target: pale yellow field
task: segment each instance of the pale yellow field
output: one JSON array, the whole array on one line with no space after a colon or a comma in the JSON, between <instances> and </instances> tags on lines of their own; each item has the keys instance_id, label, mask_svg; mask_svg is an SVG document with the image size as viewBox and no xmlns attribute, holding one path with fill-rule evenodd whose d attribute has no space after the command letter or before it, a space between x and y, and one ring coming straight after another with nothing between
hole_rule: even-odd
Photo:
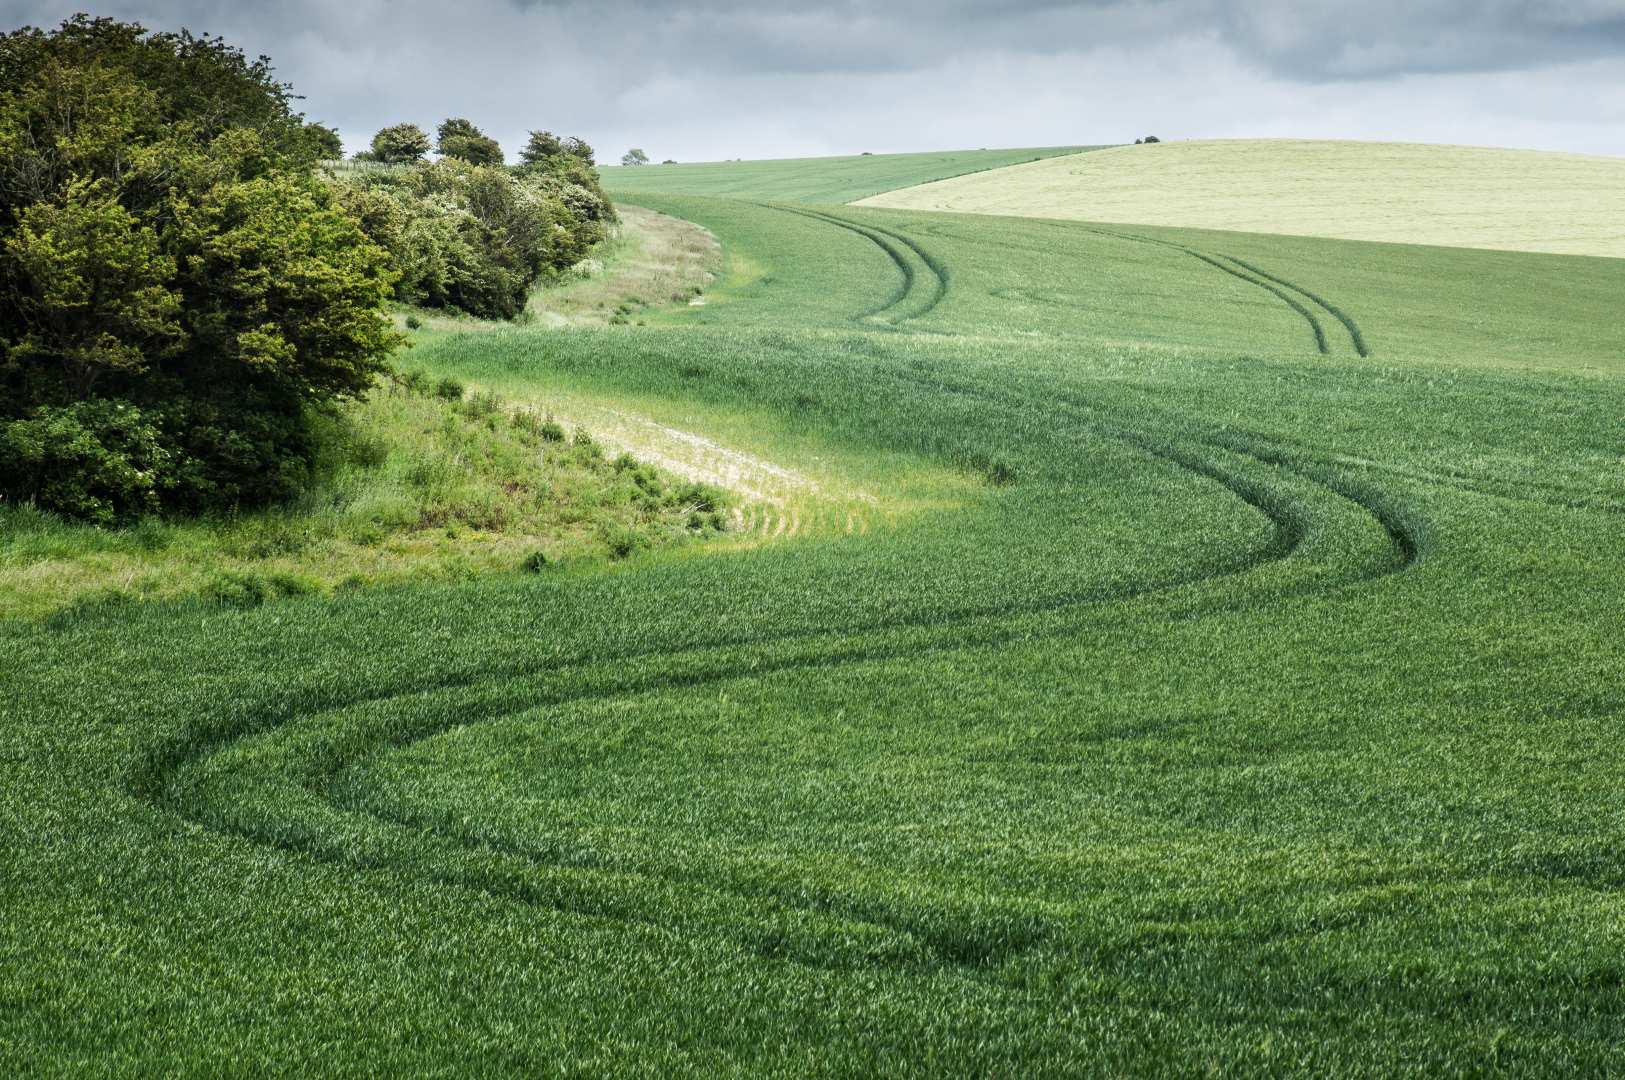
<instances>
[{"instance_id":1,"label":"pale yellow field","mask_svg":"<svg viewBox=\"0 0 1625 1080\"><path fill-rule=\"evenodd\" d=\"M1420 144L1282 140L1210 140L1132 146L1048 159L898 190L863 200L859 205L1108 222L1164 225L1468 247L1625 257L1625 158Z\"/></svg>"}]
</instances>

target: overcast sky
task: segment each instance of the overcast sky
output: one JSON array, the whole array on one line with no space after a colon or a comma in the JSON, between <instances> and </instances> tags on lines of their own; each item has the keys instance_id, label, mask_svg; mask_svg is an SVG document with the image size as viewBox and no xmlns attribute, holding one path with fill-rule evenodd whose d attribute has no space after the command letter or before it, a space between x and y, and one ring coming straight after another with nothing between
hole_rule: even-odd
<instances>
[{"instance_id":1,"label":"overcast sky","mask_svg":"<svg viewBox=\"0 0 1625 1080\"><path fill-rule=\"evenodd\" d=\"M1625 156L1625 0L1011 0L790 3L766 0L105 0L94 13L222 34L254 55L266 53L302 95L308 116L337 126L354 152L383 124L409 119L429 128L447 115L467 115L514 152L530 128L581 135L610 161L632 146L681 160L1122 142L1147 133L1169 138L1276 136L1414 140L1555 149ZM0 0L8 27L55 24L85 5L47 0Z\"/></svg>"}]
</instances>

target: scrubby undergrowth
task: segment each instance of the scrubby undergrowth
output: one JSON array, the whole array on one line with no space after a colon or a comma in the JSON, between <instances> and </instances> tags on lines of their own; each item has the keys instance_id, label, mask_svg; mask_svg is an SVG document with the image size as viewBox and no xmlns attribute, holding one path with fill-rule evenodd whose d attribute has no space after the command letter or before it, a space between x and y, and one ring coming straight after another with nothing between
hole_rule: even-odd
<instances>
[{"instance_id":1,"label":"scrubby undergrowth","mask_svg":"<svg viewBox=\"0 0 1625 1080\"><path fill-rule=\"evenodd\" d=\"M724 495L706 486L677 480L625 454L612 458L583 430L570 430L544 413L409 372L389 382L341 416L328 420L320 482L289 506L233 517L173 523L151 518L125 529L99 529L75 524L29 506L0 506L0 616L40 617L65 609L157 599L194 599L253 606L273 598L408 581L454 580L491 572L537 572L563 565L616 558L725 529Z\"/></svg>"}]
</instances>

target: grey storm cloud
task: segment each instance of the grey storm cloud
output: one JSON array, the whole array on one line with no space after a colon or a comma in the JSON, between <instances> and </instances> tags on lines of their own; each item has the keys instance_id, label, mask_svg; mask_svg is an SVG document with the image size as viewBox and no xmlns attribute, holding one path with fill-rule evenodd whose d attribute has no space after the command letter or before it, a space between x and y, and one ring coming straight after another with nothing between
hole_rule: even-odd
<instances>
[{"instance_id":1,"label":"grey storm cloud","mask_svg":"<svg viewBox=\"0 0 1625 1080\"><path fill-rule=\"evenodd\" d=\"M103 0L95 13L223 34L252 53L267 53L307 100L309 115L338 125L353 148L384 123L410 118L426 124L449 114L470 115L512 148L532 126L578 133L617 153L631 142L662 156L736 156L963 146L1115 141L1153 130L1177 136L1280 134L1498 142L1625 152L1625 0L1077 0L965 0L799 3L764 0L461 0L282 0ZM88 1L0 0L10 24L50 25Z\"/></svg>"}]
</instances>

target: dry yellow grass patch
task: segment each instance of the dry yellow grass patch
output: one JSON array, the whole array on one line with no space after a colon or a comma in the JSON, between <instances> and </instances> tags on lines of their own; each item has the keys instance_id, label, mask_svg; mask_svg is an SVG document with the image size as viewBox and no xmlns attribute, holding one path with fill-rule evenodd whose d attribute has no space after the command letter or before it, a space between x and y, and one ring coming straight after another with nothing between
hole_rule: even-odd
<instances>
[{"instance_id":1,"label":"dry yellow grass patch","mask_svg":"<svg viewBox=\"0 0 1625 1080\"><path fill-rule=\"evenodd\" d=\"M860 205L1093 221L1161 225L1467 247L1625 257L1625 158L1420 144L1279 140L1209 140L1125 147L1039 161L917 186L865 199Z\"/></svg>"}]
</instances>

